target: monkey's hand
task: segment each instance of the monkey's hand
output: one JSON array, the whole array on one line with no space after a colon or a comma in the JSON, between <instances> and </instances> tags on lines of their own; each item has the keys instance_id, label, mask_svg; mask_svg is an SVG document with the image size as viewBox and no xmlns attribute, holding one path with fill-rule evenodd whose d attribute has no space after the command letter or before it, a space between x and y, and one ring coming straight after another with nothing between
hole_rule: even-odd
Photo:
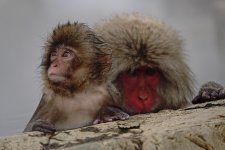
<instances>
[{"instance_id":1,"label":"monkey's hand","mask_svg":"<svg viewBox=\"0 0 225 150\"><path fill-rule=\"evenodd\" d=\"M225 98L225 88L221 85L213 81L210 81L205 84L203 84L198 94L192 101L193 104L202 103L209 101L217 100Z\"/></svg>"},{"instance_id":2,"label":"monkey's hand","mask_svg":"<svg viewBox=\"0 0 225 150\"><path fill-rule=\"evenodd\" d=\"M125 120L129 118L129 115L121 110L117 108L113 107L108 107L102 112L101 112L93 122L93 124L97 124L101 123L114 121L117 120Z\"/></svg>"},{"instance_id":3,"label":"monkey's hand","mask_svg":"<svg viewBox=\"0 0 225 150\"><path fill-rule=\"evenodd\" d=\"M35 121L31 124L32 131L38 131L46 133L50 133L51 134L55 132L56 130L55 126L51 123L47 121L39 119Z\"/></svg>"}]
</instances>

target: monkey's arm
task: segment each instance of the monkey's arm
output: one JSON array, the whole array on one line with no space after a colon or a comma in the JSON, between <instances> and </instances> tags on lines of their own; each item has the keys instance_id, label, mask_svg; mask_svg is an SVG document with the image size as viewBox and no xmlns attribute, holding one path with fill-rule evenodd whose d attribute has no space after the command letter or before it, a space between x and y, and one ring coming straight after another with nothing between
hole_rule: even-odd
<instances>
[{"instance_id":1,"label":"monkey's arm","mask_svg":"<svg viewBox=\"0 0 225 150\"><path fill-rule=\"evenodd\" d=\"M38 131L40 131L46 133L52 133L56 131L55 126L47 120L47 116L51 116L48 114L52 113L48 111L52 109L50 109L51 107L46 101L45 96L46 96L44 93L39 104L37 108L32 117L25 128L23 132ZM50 108L48 108L49 106Z\"/></svg>"},{"instance_id":2,"label":"monkey's arm","mask_svg":"<svg viewBox=\"0 0 225 150\"><path fill-rule=\"evenodd\" d=\"M129 118L129 115L118 108L109 106L107 107L103 110L102 110L94 121L93 124L97 124L100 123L109 122L117 120L125 120Z\"/></svg>"},{"instance_id":3,"label":"monkey's arm","mask_svg":"<svg viewBox=\"0 0 225 150\"><path fill-rule=\"evenodd\" d=\"M198 94L192 101L193 104L202 103L204 102L216 100L225 98L225 88L221 85L213 81L210 81L205 84L203 84L199 92L198 93Z\"/></svg>"},{"instance_id":4,"label":"monkey's arm","mask_svg":"<svg viewBox=\"0 0 225 150\"><path fill-rule=\"evenodd\" d=\"M109 122L117 120L125 120L129 118L129 115L120 109L114 106L117 102L114 102L112 99L108 105L108 106L101 110L96 118L93 122L93 124L96 124L105 122ZM120 94L113 84L111 82L107 82L107 88L109 92L113 98L114 99L120 99L117 96ZM111 93L112 91L118 94L113 94Z\"/></svg>"}]
</instances>

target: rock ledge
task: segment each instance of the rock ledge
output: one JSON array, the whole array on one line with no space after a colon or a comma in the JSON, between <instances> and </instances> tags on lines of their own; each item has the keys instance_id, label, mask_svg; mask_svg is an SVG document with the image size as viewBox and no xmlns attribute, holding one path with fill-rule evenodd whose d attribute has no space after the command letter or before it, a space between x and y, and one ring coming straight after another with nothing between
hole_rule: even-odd
<instances>
[{"instance_id":1,"label":"rock ledge","mask_svg":"<svg viewBox=\"0 0 225 150\"><path fill-rule=\"evenodd\" d=\"M225 99L212 102L205 103L198 105L194 105L185 109L175 110L164 110L157 113L144 114L133 116L129 119L125 121L118 121L100 124L67 131L58 132L54 135L45 135L39 132L33 132L24 134L22 133L17 135L5 137L0 137L0 150L24 150L28 149L37 150L59 149L66 150L79 150L84 149L101 150L105 149L128 150L184 150L225 150Z\"/></svg>"}]
</instances>

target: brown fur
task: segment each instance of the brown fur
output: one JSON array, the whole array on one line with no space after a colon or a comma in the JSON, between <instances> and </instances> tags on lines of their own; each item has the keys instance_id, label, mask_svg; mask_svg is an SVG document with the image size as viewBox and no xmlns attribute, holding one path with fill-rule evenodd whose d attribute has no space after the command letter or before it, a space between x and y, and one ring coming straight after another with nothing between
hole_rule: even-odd
<instances>
[{"instance_id":1,"label":"brown fur","mask_svg":"<svg viewBox=\"0 0 225 150\"><path fill-rule=\"evenodd\" d=\"M120 87L120 84L117 78L120 73L129 69L133 69L141 65L150 63L155 65L159 69L161 76L160 86L158 89L158 105L156 109L177 109L189 104L194 92L193 76L191 70L185 62L185 56L183 48L183 43L177 32L165 23L154 18L137 14L123 14L111 18L96 26L96 31L111 45L113 50L112 59L112 68L108 79L110 84L108 89L113 97L116 104L123 109L126 110L123 105L122 94Z\"/></svg>"},{"instance_id":2,"label":"brown fur","mask_svg":"<svg viewBox=\"0 0 225 150\"><path fill-rule=\"evenodd\" d=\"M99 37L92 32L89 27L84 24L80 23L72 23L74 24L68 23L63 25L59 25L54 29L52 33L49 37L44 47L45 51L41 65L42 69L42 77L44 82L44 86L54 90L56 93L69 96L73 95L75 91L82 90L90 84L89 81L100 82L104 78L105 74L109 69L111 65L110 57L111 53L108 49L110 49L108 45ZM60 45L64 45L72 47L77 50L76 54L82 61L81 65L77 68L75 68L76 72L73 75L73 77L65 83L59 85L54 83L49 80L47 75L47 71L50 65L50 54L53 49ZM101 61L102 57L108 59L109 59L108 63L105 61Z\"/></svg>"},{"instance_id":3,"label":"brown fur","mask_svg":"<svg viewBox=\"0 0 225 150\"><path fill-rule=\"evenodd\" d=\"M85 25L81 23L68 23L63 25L59 25L55 28L50 36L49 36L44 48L44 53L42 63L41 65L43 81L43 96L36 110L24 131L27 131L37 130L45 132L51 132L55 130L62 130L80 127L91 124L102 108L109 103L111 99L106 87L105 81L106 75L111 66L111 50L108 44L107 44L89 28ZM48 77L48 70L51 64L50 59L51 51L61 46L71 47L75 54L76 60L74 57L72 63L66 64L66 61L64 67L70 69L67 70L68 76L66 80L62 82L52 82Z\"/></svg>"}]
</instances>

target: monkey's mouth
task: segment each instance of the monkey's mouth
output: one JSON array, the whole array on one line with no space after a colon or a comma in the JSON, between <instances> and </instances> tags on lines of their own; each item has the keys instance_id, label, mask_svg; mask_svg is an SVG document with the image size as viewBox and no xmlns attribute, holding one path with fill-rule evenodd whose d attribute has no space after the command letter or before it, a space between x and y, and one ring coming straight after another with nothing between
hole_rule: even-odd
<instances>
[{"instance_id":1,"label":"monkey's mouth","mask_svg":"<svg viewBox=\"0 0 225 150\"><path fill-rule=\"evenodd\" d=\"M49 78L51 81L56 83L63 82L67 79L65 76L58 75L52 74L51 75L50 73Z\"/></svg>"}]
</instances>

